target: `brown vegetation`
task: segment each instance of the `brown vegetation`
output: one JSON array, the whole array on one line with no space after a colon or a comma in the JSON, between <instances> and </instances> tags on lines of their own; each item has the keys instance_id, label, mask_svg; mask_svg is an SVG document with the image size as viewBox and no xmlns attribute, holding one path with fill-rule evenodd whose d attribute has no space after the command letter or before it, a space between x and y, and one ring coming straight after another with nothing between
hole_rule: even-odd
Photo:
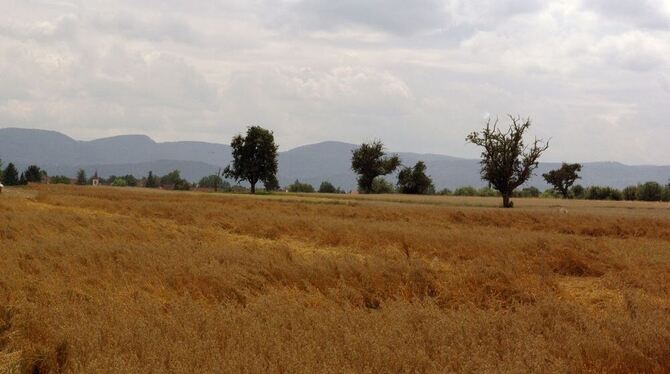
<instances>
[{"instance_id":1,"label":"brown vegetation","mask_svg":"<svg viewBox=\"0 0 670 374\"><path fill-rule=\"evenodd\" d=\"M517 199L514 210L491 209L500 201L486 198L313 195L247 196L65 186L40 186L3 191L0 203L0 372L443 372L447 371L580 372L670 372L670 207L659 203L565 202L570 214L560 214L555 201Z\"/></svg>"}]
</instances>

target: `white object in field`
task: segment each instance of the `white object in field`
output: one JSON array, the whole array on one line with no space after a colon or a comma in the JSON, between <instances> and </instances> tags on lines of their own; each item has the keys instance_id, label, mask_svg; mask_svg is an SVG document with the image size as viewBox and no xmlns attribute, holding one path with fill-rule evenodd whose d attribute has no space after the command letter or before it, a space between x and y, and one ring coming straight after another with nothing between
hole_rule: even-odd
<instances>
[{"instance_id":1,"label":"white object in field","mask_svg":"<svg viewBox=\"0 0 670 374\"><path fill-rule=\"evenodd\" d=\"M563 207L562 206L559 210L559 213L562 214L568 214L568 209Z\"/></svg>"},{"instance_id":2,"label":"white object in field","mask_svg":"<svg viewBox=\"0 0 670 374\"><path fill-rule=\"evenodd\" d=\"M1 193L4 187L4 186L1 182L0 184L0 193Z\"/></svg>"}]
</instances>

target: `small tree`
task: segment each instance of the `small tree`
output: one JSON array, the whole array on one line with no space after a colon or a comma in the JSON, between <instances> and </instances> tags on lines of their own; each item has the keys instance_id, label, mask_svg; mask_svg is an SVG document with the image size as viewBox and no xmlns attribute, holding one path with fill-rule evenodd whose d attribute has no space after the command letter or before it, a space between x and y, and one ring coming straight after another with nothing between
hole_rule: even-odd
<instances>
[{"instance_id":1,"label":"small tree","mask_svg":"<svg viewBox=\"0 0 670 374\"><path fill-rule=\"evenodd\" d=\"M251 188L250 190L253 195L256 190L256 185L259 181L264 182L271 182L273 178L276 179L278 164L277 156L278 148L274 141L274 137L272 132L256 125L247 129L246 137L241 134L234 137L231 143L233 160L232 165L227 166L224 171L224 176L235 179L238 182L243 180L249 182Z\"/></svg>"},{"instance_id":2,"label":"small tree","mask_svg":"<svg viewBox=\"0 0 670 374\"><path fill-rule=\"evenodd\" d=\"M323 181L320 185L318 192L321 193L338 193L338 189L331 183L328 181Z\"/></svg>"},{"instance_id":3,"label":"small tree","mask_svg":"<svg viewBox=\"0 0 670 374\"><path fill-rule=\"evenodd\" d=\"M396 170L400 163L400 158L396 155L389 157L385 155L383 142L379 141L375 141L371 143L364 143L358 148L353 150L352 161L352 170L358 174L358 185L361 193L369 193L373 192L373 182L377 177L389 174Z\"/></svg>"},{"instance_id":4,"label":"small tree","mask_svg":"<svg viewBox=\"0 0 670 374\"><path fill-rule=\"evenodd\" d=\"M548 184L552 185L556 192L560 193L563 197L565 199L569 198L570 187L574 184L576 180L581 178L578 174L582 169L582 165L577 163L572 164L562 163L562 166L558 169L550 171L542 175Z\"/></svg>"},{"instance_id":5,"label":"small tree","mask_svg":"<svg viewBox=\"0 0 670 374\"><path fill-rule=\"evenodd\" d=\"M152 171L149 171L148 175L146 179L145 186L147 188L157 188L158 186L158 178L154 175Z\"/></svg>"},{"instance_id":6,"label":"small tree","mask_svg":"<svg viewBox=\"0 0 670 374\"><path fill-rule=\"evenodd\" d=\"M50 178L50 183L53 184L71 184L71 181L69 177L61 175L57 176L54 176Z\"/></svg>"},{"instance_id":7,"label":"small tree","mask_svg":"<svg viewBox=\"0 0 670 374\"><path fill-rule=\"evenodd\" d=\"M3 176L2 183L7 186L15 186L20 184L20 180L18 172L16 168L13 163L9 163L3 174Z\"/></svg>"},{"instance_id":8,"label":"small tree","mask_svg":"<svg viewBox=\"0 0 670 374\"><path fill-rule=\"evenodd\" d=\"M428 194L434 192L434 187L431 178L425 174L426 166L423 161L418 161L414 167L405 167L399 172L397 185L399 192L406 194Z\"/></svg>"},{"instance_id":9,"label":"small tree","mask_svg":"<svg viewBox=\"0 0 670 374\"><path fill-rule=\"evenodd\" d=\"M198 182L198 186L202 188L210 188L215 189L215 191L222 185L223 181L223 180L219 175L213 174L206 177L200 178L202 179Z\"/></svg>"},{"instance_id":10,"label":"small tree","mask_svg":"<svg viewBox=\"0 0 670 374\"><path fill-rule=\"evenodd\" d=\"M271 192L272 191L276 191L280 189L279 182L276 177L275 175L271 176L267 179L268 180L263 181L265 191Z\"/></svg>"},{"instance_id":11,"label":"small tree","mask_svg":"<svg viewBox=\"0 0 670 374\"><path fill-rule=\"evenodd\" d=\"M584 199L585 189L582 185L578 184L573 186L570 189L570 193L573 198L580 199Z\"/></svg>"},{"instance_id":12,"label":"small tree","mask_svg":"<svg viewBox=\"0 0 670 374\"><path fill-rule=\"evenodd\" d=\"M87 178L86 173L83 169L79 169L77 175L77 179L76 184L79 185L86 185L87 183Z\"/></svg>"},{"instance_id":13,"label":"small tree","mask_svg":"<svg viewBox=\"0 0 670 374\"><path fill-rule=\"evenodd\" d=\"M663 194L663 188L659 183L655 182L646 182L638 187L638 199L642 201L661 201Z\"/></svg>"},{"instance_id":14,"label":"small tree","mask_svg":"<svg viewBox=\"0 0 670 374\"><path fill-rule=\"evenodd\" d=\"M493 123L487 120L486 127L480 132L473 132L467 136L466 141L479 146L483 148L481 164L481 179L488 181L490 185L501 193L503 200L503 207L510 209L513 205L510 199L514 190L528 180L538 165L538 160L541 155L548 147L548 143L535 139L531 146L526 146L523 138L526 131L531 125L530 119L522 120L518 117L509 116L511 123L509 129L503 133L498 127L498 119Z\"/></svg>"},{"instance_id":15,"label":"small tree","mask_svg":"<svg viewBox=\"0 0 670 374\"><path fill-rule=\"evenodd\" d=\"M638 199L638 187L636 186L627 186L629 187L625 187L622 191L623 199L629 201L634 201Z\"/></svg>"},{"instance_id":16,"label":"small tree","mask_svg":"<svg viewBox=\"0 0 670 374\"><path fill-rule=\"evenodd\" d=\"M389 182L381 176L376 178L372 181L371 193L378 194L386 194L393 193L394 191L394 186Z\"/></svg>"},{"instance_id":17,"label":"small tree","mask_svg":"<svg viewBox=\"0 0 670 374\"><path fill-rule=\"evenodd\" d=\"M312 193L315 191L313 186L310 184L306 183L302 183L298 180L296 180L293 184L289 185L288 188L289 192L300 193Z\"/></svg>"},{"instance_id":18,"label":"small tree","mask_svg":"<svg viewBox=\"0 0 670 374\"><path fill-rule=\"evenodd\" d=\"M128 185L127 181L124 178L118 177L112 181L111 186L118 187L127 187Z\"/></svg>"},{"instance_id":19,"label":"small tree","mask_svg":"<svg viewBox=\"0 0 670 374\"><path fill-rule=\"evenodd\" d=\"M45 175L39 167L35 165L30 165L26 170L24 173L25 178L28 183L41 183Z\"/></svg>"}]
</instances>

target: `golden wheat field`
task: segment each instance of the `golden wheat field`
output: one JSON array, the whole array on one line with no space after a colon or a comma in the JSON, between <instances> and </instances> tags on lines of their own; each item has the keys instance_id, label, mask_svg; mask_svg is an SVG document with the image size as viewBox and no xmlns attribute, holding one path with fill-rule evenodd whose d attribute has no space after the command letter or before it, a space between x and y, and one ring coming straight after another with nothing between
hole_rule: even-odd
<instances>
[{"instance_id":1,"label":"golden wheat field","mask_svg":"<svg viewBox=\"0 0 670 374\"><path fill-rule=\"evenodd\" d=\"M484 198L316 195L278 195L255 196L46 185L4 190L0 197L0 372L130 373L323 372L670 372L670 205L657 203L597 202L517 199L513 210L498 209L499 199Z\"/></svg>"}]
</instances>

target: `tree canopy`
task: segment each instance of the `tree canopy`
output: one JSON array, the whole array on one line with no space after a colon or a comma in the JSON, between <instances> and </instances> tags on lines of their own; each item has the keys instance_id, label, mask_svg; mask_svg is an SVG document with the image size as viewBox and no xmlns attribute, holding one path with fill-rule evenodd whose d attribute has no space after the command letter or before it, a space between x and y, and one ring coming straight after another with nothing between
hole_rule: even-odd
<instances>
[{"instance_id":1,"label":"tree canopy","mask_svg":"<svg viewBox=\"0 0 670 374\"><path fill-rule=\"evenodd\" d=\"M549 172L542 175L548 184L552 185L555 191L561 194L564 198L568 198L571 186L581 177L577 174L582 170L582 165L577 163L572 164L562 163L562 166L558 169L549 171Z\"/></svg>"},{"instance_id":2,"label":"tree canopy","mask_svg":"<svg viewBox=\"0 0 670 374\"><path fill-rule=\"evenodd\" d=\"M509 208L513 206L510 199L515 189L527 181L537 167L539 158L548 147L548 142L536 139L528 147L524 142L524 134L531 125L530 119L523 120L519 117L510 116L509 117L511 122L507 131L502 131L498 126L498 120L492 121L488 120L483 130L479 132L475 131L467 136L466 141L483 148L481 156L481 177L490 183L492 187L499 191L503 198L503 207Z\"/></svg>"},{"instance_id":3,"label":"tree canopy","mask_svg":"<svg viewBox=\"0 0 670 374\"><path fill-rule=\"evenodd\" d=\"M272 132L259 126L252 126L247 129L246 136L239 134L233 138L231 143L233 160L231 165L227 166L224 171L224 175L237 181L246 181L252 186L250 190L252 194L256 192L256 185L259 181L266 183L273 182L276 178L278 166L278 147L274 141L274 136Z\"/></svg>"},{"instance_id":4,"label":"tree canopy","mask_svg":"<svg viewBox=\"0 0 670 374\"><path fill-rule=\"evenodd\" d=\"M21 184L20 182L19 175L18 171L13 163L8 163L7 167L3 173L3 177L2 182L5 186L15 186Z\"/></svg>"},{"instance_id":5,"label":"tree canopy","mask_svg":"<svg viewBox=\"0 0 670 374\"><path fill-rule=\"evenodd\" d=\"M361 193L373 193L373 183L375 178L389 174L396 170L400 163L400 158L396 155L390 156L386 156L384 146L382 142L377 140L371 143L364 143L358 148L353 150L352 159L352 170L358 174L358 186Z\"/></svg>"},{"instance_id":6,"label":"tree canopy","mask_svg":"<svg viewBox=\"0 0 670 374\"><path fill-rule=\"evenodd\" d=\"M426 169L426 164L422 161L418 161L414 167L405 167L398 173L398 182L397 184L399 192L407 194L428 194L434 192L434 187L431 178L425 173Z\"/></svg>"}]
</instances>

